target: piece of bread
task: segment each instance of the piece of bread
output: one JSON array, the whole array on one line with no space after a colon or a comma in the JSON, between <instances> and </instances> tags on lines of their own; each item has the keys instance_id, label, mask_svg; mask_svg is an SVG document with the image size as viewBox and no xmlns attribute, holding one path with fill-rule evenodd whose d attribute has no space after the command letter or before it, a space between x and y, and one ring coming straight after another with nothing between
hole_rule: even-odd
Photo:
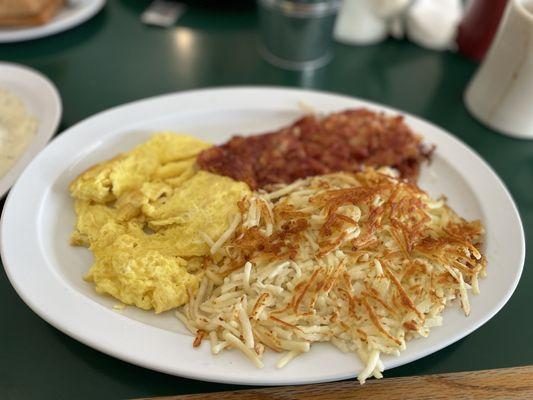
<instances>
[{"instance_id":1,"label":"piece of bread","mask_svg":"<svg viewBox=\"0 0 533 400\"><path fill-rule=\"evenodd\" d=\"M38 14L46 7L50 0L0 0L0 17L18 17L30 15L34 15Z\"/></svg>"},{"instance_id":2,"label":"piece of bread","mask_svg":"<svg viewBox=\"0 0 533 400\"><path fill-rule=\"evenodd\" d=\"M21 26L32 26L45 24L47 22L64 6L66 0L0 0L0 26L8 26L12 27Z\"/></svg>"}]
</instances>

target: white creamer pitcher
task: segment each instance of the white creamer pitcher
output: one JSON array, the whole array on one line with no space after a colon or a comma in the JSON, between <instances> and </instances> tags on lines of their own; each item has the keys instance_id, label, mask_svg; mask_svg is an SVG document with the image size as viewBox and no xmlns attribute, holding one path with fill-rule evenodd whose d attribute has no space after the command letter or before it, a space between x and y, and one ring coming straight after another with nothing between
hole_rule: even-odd
<instances>
[{"instance_id":1,"label":"white creamer pitcher","mask_svg":"<svg viewBox=\"0 0 533 400\"><path fill-rule=\"evenodd\" d=\"M533 0L509 0L505 14L501 22L495 38L482 64L467 88L465 95L465 102L469 111L482 122L501 133L516 137L533 139Z\"/></svg>"}]
</instances>

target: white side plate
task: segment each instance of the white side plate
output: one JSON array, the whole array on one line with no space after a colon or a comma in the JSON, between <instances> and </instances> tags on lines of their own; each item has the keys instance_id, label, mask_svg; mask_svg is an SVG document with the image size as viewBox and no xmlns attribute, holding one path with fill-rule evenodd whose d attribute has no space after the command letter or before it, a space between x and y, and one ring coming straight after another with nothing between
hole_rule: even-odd
<instances>
[{"instance_id":1,"label":"white side plate","mask_svg":"<svg viewBox=\"0 0 533 400\"><path fill-rule=\"evenodd\" d=\"M69 29L81 24L96 14L104 5L107 0L68 0L66 6L46 24L32 27L0 27L0 43L16 42L29 40L49 36Z\"/></svg>"},{"instance_id":2,"label":"white side plate","mask_svg":"<svg viewBox=\"0 0 533 400\"><path fill-rule=\"evenodd\" d=\"M206 342L198 349L192 349L192 338L171 313L157 315L130 307L121 312L112 310L113 300L96 294L91 286L81 278L92 262L88 249L69 247L68 240L75 218L67 186L72 179L89 166L123 151L148 138L151 130L167 129L189 133L218 144L236 133L259 132L286 124L302 114L297 102L304 101L323 113L355 107L363 107L395 113L392 109L353 98L302 90L251 87L203 90L161 96L118 107L96 115L67 130L49 145L27 168L11 192L5 205L1 227L1 254L9 279L23 300L41 317L65 333L98 350L132 363L163 372L202 380L253 385L281 385L331 381L355 376L362 366L356 356L342 353L329 344L317 345L280 371L274 366L277 355L266 354L264 369L258 370L236 350L213 357ZM481 326L498 312L512 294L520 277L524 260L524 235L518 212L508 192L498 177L478 155L451 135L436 126L412 116L406 116L407 123L437 147L431 167L423 168L420 185L434 195L446 193L452 206L466 218L481 218L486 228L486 253L489 261L487 278L480 281L481 295L471 297L471 315L467 318L457 307L444 311L444 326L433 329L429 338L413 340L399 357L384 357L385 368L392 368L425 356L453 343Z\"/></svg>"},{"instance_id":3,"label":"white side plate","mask_svg":"<svg viewBox=\"0 0 533 400\"><path fill-rule=\"evenodd\" d=\"M19 65L7 63L0 63L0 88L9 91L21 99L26 107L29 114L37 119L37 131L26 149L12 167L0 180L0 199L7 192L24 169L38 153L45 146L56 131L62 114L62 105L60 96L54 84L44 76L35 70Z\"/></svg>"}]
</instances>

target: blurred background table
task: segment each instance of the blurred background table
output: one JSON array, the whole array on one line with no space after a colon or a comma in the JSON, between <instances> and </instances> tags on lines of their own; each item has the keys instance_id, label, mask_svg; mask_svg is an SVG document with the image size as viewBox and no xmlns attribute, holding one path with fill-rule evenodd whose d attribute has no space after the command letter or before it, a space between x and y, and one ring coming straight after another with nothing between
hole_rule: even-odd
<instances>
[{"instance_id":1,"label":"blurred background table","mask_svg":"<svg viewBox=\"0 0 533 400\"><path fill-rule=\"evenodd\" d=\"M481 125L468 114L462 102L463 90L478 65L456 54L425 50L407 42L390 40L378 45L363 47L335 45L335 57L329 65L315 72L288 72L269 65L258 54L257 18L253 5L233 9L189 8L173 29L160 29L141 25L139 15L149 3L141 0L111 0L97 16L77 28L48 38L22 43L0 45L0 60L26 64L44 73L57 85L63 99L64 113L60 131L99 111L127 102L164 93L205 87L231 85L274 85L303 87L340 93L383 103L420 116L448 130L479 152L498 173L510 190L520 210L528 240L533 234L533 143L501 136ZM0 399L54 398L99 399L136 397L221 391L240 387L189 380L154 372L122 362L83 345L53 328L34 314L18 297L1 269L0 278ZM523 276L517 290L503 310L483 327L462 340L426 358L386 372L387 377L486 369L533 364L533 322L530 311L533 288L532 258L528 254ZM505 265L491 265L490 268L505 268ZM533 250L529 242L528 253Z\"/></svg>"}]
</instances>

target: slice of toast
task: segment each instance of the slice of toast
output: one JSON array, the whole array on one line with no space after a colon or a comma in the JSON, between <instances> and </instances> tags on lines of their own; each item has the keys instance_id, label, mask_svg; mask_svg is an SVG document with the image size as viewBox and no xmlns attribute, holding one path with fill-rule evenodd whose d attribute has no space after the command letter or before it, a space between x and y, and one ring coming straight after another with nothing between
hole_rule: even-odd
<instances>
[{"instance_id":1,"label":"slice of toast","mask_svg":"<svg viewBox=\"0 0 533 400\"><path fill-rule=\"evenodd\" d=\"M0 0L0 26L18 27L19 26L33 26L45 24L65 5L65 0Z\"/></svg>"},{"instance_id":2,"label":"slice of toast","mask_svg":"<svg viewBox=\"0 0 533 400\"><path fill-rule=\"evenodd\" d=\"M0 0L0 18L7 17L16 17L39 14L48 4L50 0Z\"/></svg>"}]
</instances>

